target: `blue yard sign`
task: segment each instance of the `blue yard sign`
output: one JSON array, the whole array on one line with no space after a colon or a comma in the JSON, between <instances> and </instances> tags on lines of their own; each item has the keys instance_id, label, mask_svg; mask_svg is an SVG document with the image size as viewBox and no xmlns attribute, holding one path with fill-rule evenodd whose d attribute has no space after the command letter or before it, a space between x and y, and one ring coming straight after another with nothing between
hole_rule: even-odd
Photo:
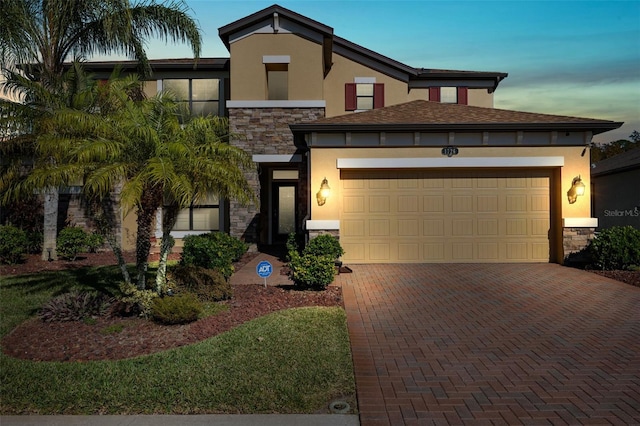
<instances>
[{"instance_id":1,"label":"blue yard sign","mask_svg":"<svg viewBox=\"0 0 640 426\"><path fill-rule=\"evenodd\" d=\"M266 288L266 284L267 286L266 280L272 273L273 272L273 268L270 262L266 261L261 261L256 267L256 271L259 277L264 278L264 284Z\"/></svg>"}]
</instances>

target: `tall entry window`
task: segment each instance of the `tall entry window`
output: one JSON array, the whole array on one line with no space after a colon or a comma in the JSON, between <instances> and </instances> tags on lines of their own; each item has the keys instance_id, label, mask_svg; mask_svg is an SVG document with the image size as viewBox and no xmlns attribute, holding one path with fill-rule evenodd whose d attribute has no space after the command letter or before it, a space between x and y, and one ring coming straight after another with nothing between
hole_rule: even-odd
<instances>
[{"instance_id":1,"label":"tall entry window","mask_svg":"<svg viewBox=\"0 0 640 426\"><path fill-rule=\"evenodd\" d=\"M183 104L185 108L191 115L196 116L219 115L219 88L220 80L216 79L163 79L163 89L170 91L176 96L177 100Z\"/></svg>"}]
</instances>

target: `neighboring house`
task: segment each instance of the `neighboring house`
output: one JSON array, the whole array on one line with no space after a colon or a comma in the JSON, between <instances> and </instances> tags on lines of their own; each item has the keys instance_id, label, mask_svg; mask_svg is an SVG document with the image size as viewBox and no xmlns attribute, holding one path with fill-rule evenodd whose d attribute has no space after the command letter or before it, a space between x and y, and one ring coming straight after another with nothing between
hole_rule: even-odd
<instances>
[{"instance_id":1,"label":"neighboring house","mask_svg":"<svg viewBox=\"0 0 640 426\"><path fill-rule=\"evenodd\" d=\"M598 218L598 228L603 229L615 226L632 226L640 230L640 191L639 187L640 181L640 148L636 148L598 162L592 165L591 174L591 183L593 207L592 208L594 216Z\"/></svg>"},{"instance_id":2,"label":"neighboring house","mask_svg":"<svg viewBox=\"0 0 640 426\"><path fill-rule=\"evenodd\" d=\"M499 72L453 71L411 67L336 36L331 27L275 5L220 28L219 35L230 52L230 58L200 60L195 68L192 60L152 60L153 80L146 83L148 93L167 88L180 93L194 113L211 112L229 116L231 131L244 136L232 142L251 154L258 169L247 177L261 199L259 208L213 199L207 204L186 210L174 233L179 238L190 233L224 230L256 246L282 243L290 232L320 233L329 232L340 237L346 262L562 262L566 255L583 247L598 225L591 213L588 148L593 135L620 127L620 122L499 110L493 108L493 94L507 74ZM117 63L90 63L90 67L104 77ZM136 64L118 62L126 70ZM134 229L126 219L123 227Z\"/></svg>"}]
</instances>

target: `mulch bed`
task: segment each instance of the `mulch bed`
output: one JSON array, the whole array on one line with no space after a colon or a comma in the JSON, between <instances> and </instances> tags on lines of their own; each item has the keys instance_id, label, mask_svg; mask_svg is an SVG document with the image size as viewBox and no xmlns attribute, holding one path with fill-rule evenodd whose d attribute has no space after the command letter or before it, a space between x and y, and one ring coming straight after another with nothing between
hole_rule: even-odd
<instances>
[{"instance_id":1,"label":"mulch bed","mask_svg":"<svg viewBox=\"0 0 640 426\"><path fill-rule=\"evenodd\" d=\"M222 303L228 304L229 310L187 325L167 326L158 324L139 318L97 318L95 324L72 322L45 323L34 317L17 327L1 341L2 349L5 354L18 358L42 361L83 361L124 359L153 353L197 342L227 331L247 321L276 311L295 307L312 306L343 306L341 287L331 286L324 291L300 291L284 287L264 287L260 285L236 285L233 299ZM73 262L61 260L50 262L44 261L37 255L28 256L23 264L16 265L0 265L0 275L17 275L84 267L116 264L115 258L111 252L87 254ZM590 272L636 286L640 286L640 271L604 271L590 270ZM248 253L234 265L237 270L254 258L256 254ZM127 262L135 261L133 253L126 253Z\"/></svg>"},{"instance_id":2,"label":"mulch bed","mask_svg":"<svg viewBox=\"0 0 640 426\"><path fill-rule=\"evenodd\" d=\"M15 358L43 361L79 361L112 360L136 357L194 343L222 333L248 321L276 311L297 307L312 306L343 306L341 288L332 285L323 291L301 291L288 287L266 287L259 285L238 285L233 287L234 296L230 301L220 302L228 305L229 310L190 324L170 326L162 325L137 317L97 318L94 325L81 322L65 322L45 323L37 318L33 318L18 326L2 339L1 344L4 353ZM50 262L41 260L39 255L28 256L23 263L16 265L0 265L0 275L19 275L116 264L115 256L111 252L88 253L74 261L59 260ZM234 266L237 271L255 257L257 253L246 253ZM127 262L135 262L134 253L125 253Z\"/></svg>"},{"instance_id":3,"label":"mulch bed","mask_svg":"<svg viewBox=\"0 0 640 426\"><path fill-rule=\"evenodd\" d=\"M331 286L323 291L299 291L288 288L272 287L264 287L260 285L234 285L234 298L224 303L229 304L229 310L190 324L169 326L157 324L141 318L98 318L96 323L91 325L80 322L60 322L46 323L37 318L33 318L18 326L1 341L4 354L17 358L42 361L83 361L124 359L153 353L198 342L229 330L247 321L284 309L307 306L342 306L342 296L340 287ZM109 333L115 326L122 326L122 331Z\"/></svg>"}]
</instances>

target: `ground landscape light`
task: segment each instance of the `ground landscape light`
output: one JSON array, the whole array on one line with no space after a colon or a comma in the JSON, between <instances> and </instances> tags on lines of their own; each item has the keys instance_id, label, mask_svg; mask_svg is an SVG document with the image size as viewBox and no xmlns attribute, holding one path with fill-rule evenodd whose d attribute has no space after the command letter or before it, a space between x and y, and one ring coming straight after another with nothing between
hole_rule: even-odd
<instances>
[{"instance_id":1,"label":"ground landscape light","mask_svg":"<svg viewBox=\"0 0 640 426\"><path fill-rule=\"evenodd\" d=\"M326 203L326 199L329 197L331 190L328 184L326 177L322 180L322 182L320 188L316 195L318 205L321 206L325 204Z\"/></svg>"},{"instance_id":2,"label":"ground landscape light","mask_svg":"<svg viewBox=\"0 0 640 426\"><path fill-rule=\"evenodd\" d=\"M582 181L580 176L578 176L573 178L572 185L567 194L569 204L572 204L576 202L578 196L583 196L585 192L585 186Z\"/></svg>"}]
</instances>

